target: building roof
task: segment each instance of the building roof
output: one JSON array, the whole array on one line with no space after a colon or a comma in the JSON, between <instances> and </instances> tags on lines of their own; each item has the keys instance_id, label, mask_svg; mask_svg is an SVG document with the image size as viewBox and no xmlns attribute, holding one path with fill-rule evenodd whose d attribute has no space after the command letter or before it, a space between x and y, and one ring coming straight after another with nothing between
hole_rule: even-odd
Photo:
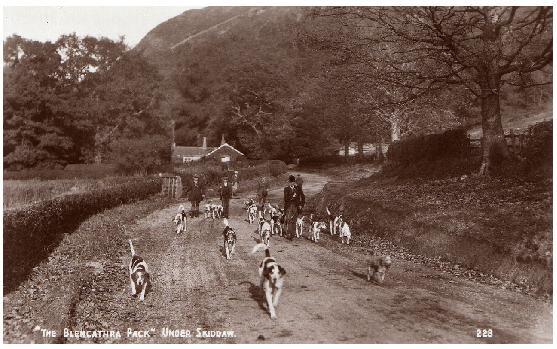
<instances>
[{"instance_id":1,"label":"building roof","mask_svg":"<svg viewBox=\"0 0 557 349\"><path fill-rule=\"evenodd\" d=\"M200 156L198 157L204 156L213 151L217 148L213 147L206 147L208 148L189 146L174 146L173 156L186 157L193 157Z\"/></svg>"},{"instance_id":2,"label":"building roof","mask_svg":"<svg viewBox=\"0 0 557 349\"><path fill-rule=\"evenodd\" d=\"M228 147L240 154L243 155L245 155L244 154L227 143L223 143L225 144L222 144L218 147L217 148L213 148L211 151L206 154L207 156L211 154L219 149L224 147Z\"/></svg>"}]
</instances>

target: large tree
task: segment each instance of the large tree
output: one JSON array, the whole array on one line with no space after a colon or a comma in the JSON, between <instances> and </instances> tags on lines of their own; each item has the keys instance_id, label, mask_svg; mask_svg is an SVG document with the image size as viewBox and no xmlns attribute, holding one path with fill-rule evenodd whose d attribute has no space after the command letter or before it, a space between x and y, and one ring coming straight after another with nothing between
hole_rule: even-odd
<instances>
[{"instance_id":1,"label":"large tree","mask_svg":"<svg viewBox=\"0 0 557 349\"><path fill-rule=\"evenodd\" d=\"M131 140L141 140L137 144L147 145L156 156L168 159L170 144L162 145L168 130L156 111L162 98L159 88L160 79L156 70L139 55L129 51L123 41L114 41L104 38L81 37L72 34L61 36L57 41L44 43L25 39L15 35L4 40L4 165L8 168L17 169L33 167L61 167L68 163L103 161L103 158L122 159L123 144L127 144L127 158L145 159L144 151L131 146ZM140 139L153 136L155 141ZM153 163L161 162L151 157Z\"/></svg>"},{"instance_id":2,"label":"large tree","mask_svg":"<svg viewBox=\"0 0 557 349\"><path fill-rule=\"evenodd\" d=\"M412 97L443 90L450 86L458 86L477 98L480 104L483 136L482 142L483 154L480 174L487 174L495 164L493 160L509 158L501 121L501 90L505 84L516 84L529 85L524 77L545 67L552 63L552 7L390 7L386 8L332 8L323 10L327 16L350 18L360 34L374 53L366 57L370 63L370 69L377 71L376 77L384 82L407 90L407 96ZM548 83L549 75L546 81L536 81L535 84Z\"/></svg>"}]
</instances>

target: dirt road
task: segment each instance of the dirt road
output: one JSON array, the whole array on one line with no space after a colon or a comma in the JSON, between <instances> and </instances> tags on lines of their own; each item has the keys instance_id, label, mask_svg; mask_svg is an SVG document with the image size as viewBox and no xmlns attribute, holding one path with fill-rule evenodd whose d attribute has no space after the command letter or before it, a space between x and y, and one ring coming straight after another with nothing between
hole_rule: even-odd
<instances>
[{"instance_id":1,"label":"dirt road","mask_svg":"<svg viewBox=\"0 0 557 349\"><path fill-rule=\"evenodd\" d=\"M121 338L113 342L200 343L500 343L550 343L552 339L552 320L551 305L517 293L445 275L419 264L396 260L384 284L380 286L365 281L365 251L358 247L341 245L334 239L326 237L317 244L305 238L291 241L276 236L271 239L271 252L287 272L286 287L277 310L278 320L270 320L259 284L257 269L263 253L249 254L257 239L256 226L247 224L241 198L231 201L231 226L239 233L236 253L230 261L224 258L222 247L222 222L201 218L192 219L187 234L177 236L173 233L171 220L179 204L159 210L139 221L135 226L126 228L126 234L134 239L136 249L150 265L154 285L144 304L130 298L128 282L125 276L111 282L115 291L101 306L84 295L74 311L77 319L75 326L85 325L82 315L95 311L104 329L118 329L125 332L127 328L149 331L150 338ZM312 195L319 191L328 179L317 174L304 174L306 195ZM233 331L233 338L198 338L198 330ZM162 336L163 328L190 330L181 338ZM270 191L270 201L281 203L281 188ZM493 338L476 338L477 329L492 330ZM130 256L121 255L123 274ZM72 339L67 342L84 342Z\"/></svg>"}]
</instances>

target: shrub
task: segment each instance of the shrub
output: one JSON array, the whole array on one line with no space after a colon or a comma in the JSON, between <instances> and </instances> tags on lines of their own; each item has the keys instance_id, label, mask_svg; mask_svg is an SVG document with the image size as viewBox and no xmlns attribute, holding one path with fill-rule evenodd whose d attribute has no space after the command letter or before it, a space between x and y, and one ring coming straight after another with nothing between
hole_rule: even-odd
<instances>
[{"instance_id":1,"label":"shrub","mask_svg":"<svg viewBox=\"0 0 557 349\"><path fill-rule=\"evenodd\" d=\"M529 136L523 154L530 168L542 165L552 163L552 121L546 121L535 124L528 129Z\"/></svg>"},{"instance_id":2,"label":"shrub","mask_svg":"<svg viewBox=\"0 0 557 349\"><path fill-rule=\"evenodd\" d=\"M288 171L288 168L285 162L278 160L272 160L270 161L269 162L269 174L274 177L276 177Z\"/></svg>"},{"instance_id":3,"label":"shrub","mask_svg":"<svg viewBox=\"0 0 557 349\"><path fill-rule=\"evenodd\" d=\"M352 164L359 163L370 163L378 160L375 155L366 155L362 156L358 155L353 155L346 157L343 155L334 154L336 155L327 155L315 157L308 157L300 159L300 166L313 166L325 164L344 164L348 163Z\"/></svg>"},{"instance_id":4,"label":"shrub","mask_svg":"<svg viewBox=\"0 0 557 349\"><path fill-rule=\"evenodd\" d=\"M3 179L24 180L37 179L44 180L67 179L72 179L76 178L83 179L87 178L92 179L104 178L110 176L114 176L116 173L116 165L108 164L69 164L63 169L29 169L18 171L3 171Z\"/></svg>"},{"instance_id":5,"label":"shrub","mask_svg":"<svg viewBox=\"0 0 557 349\"><path fill-rule=\"evenodd\" d=\"M25 206L37 202L52 199L58 196L92 191L123 184L138 179L133 177L125 177L108 177L101 179L76 179L54 180L3 180L3 187L4 190L3 195L4 201L3 205L4 209Z\"/></svg>"},{"instance_id":6,"label":"shrub","mask_svg":"<svg viewBox=\"0 0 557 349\"><path fill-rule=\"evenodd\" d=\"M467 157L470 152L469 140L465 129L453 129L440 134L434 134L408 138L391 144L387 153L388 160L398 164L405 165L423 161L433 161L450 158L460 158Z\"/></svg>"},{"instance_id":7,"label":"shrub","mask_svg":"<svg viewBox=\"0 0 557 349\"><path fill-rule=\"evenodd\" d=\"M18 260L25 259L35 259L39 256L46 256L48 250L60 240L65 232L71 232L86 218L91 215L115 206L146 198L161 191L161 184L159 179L132 182L99 190L76 194L71 194L27 206L23 208L5 211L3 224L4 232L4 265L9 266L9 270L18 268Z\"/></svg>"}]
</instances>

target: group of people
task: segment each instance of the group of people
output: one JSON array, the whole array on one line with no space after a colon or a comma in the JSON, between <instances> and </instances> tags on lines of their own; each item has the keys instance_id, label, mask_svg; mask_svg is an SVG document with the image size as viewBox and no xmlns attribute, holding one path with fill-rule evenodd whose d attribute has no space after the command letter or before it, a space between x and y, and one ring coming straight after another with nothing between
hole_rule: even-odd
<instances>
[{"instance_id":1,"label":"group of people","mask_svg":"<svg viewBox=\"0 0 557 349\"><path fill-rule=\"evenodd\" d=\"M299 173L296 177L290 174L287 185L284 189L284 196L283 203L286 226L286 235L291 241L295 235L295 231L296 219L302 212L305 205L305 196L303 190L303 179ZM257 194L258 207L261 212L267 202L269 183L263 180L259 184Z\"/></svg>"},{"instance_id":2,"label":"group of people","mask_svg":"<svg viewBox=\"0 0 557 349\"><path fill-rule=\"evenodd\" d=\"M199 209L199 205L201 201L205 199L206 196L204 186L200 183L198 175L193 175L193 183L189 189L187 197L191 204L190 217L198 217L200 213ZM223 218L229 218L229 202L233 195L233 189L227 177L223 177L222 184L219 188L219 195L223 208Z\"/></svg>"},{"instance_id":3,"label":"group of people","mask_svg":"<svg viewBox=\"0 0 557 349\"><path fill-rule=\"evenodd\" d=\"M305 203L305 195L303 191L303 180L299 173L296 177L290 174L287 185L284 188L284 211L286 226L286 237L292 240L295 235L296 224L296 220L302 213ZM192 184L188 192L188 198L192 208L190 214L191 217L198 217L200 213L199 210L199 204L206 196L204 188L200 182L198 176L194 175ZM233 194L233 188L227 177L224 177L218 192L223 208L223 218L229 218L229 204ZM257 197L259 211L262 211L267 202L269 186L269 182L264 179L258 182Z\"/></svg>"}]
</instances>

